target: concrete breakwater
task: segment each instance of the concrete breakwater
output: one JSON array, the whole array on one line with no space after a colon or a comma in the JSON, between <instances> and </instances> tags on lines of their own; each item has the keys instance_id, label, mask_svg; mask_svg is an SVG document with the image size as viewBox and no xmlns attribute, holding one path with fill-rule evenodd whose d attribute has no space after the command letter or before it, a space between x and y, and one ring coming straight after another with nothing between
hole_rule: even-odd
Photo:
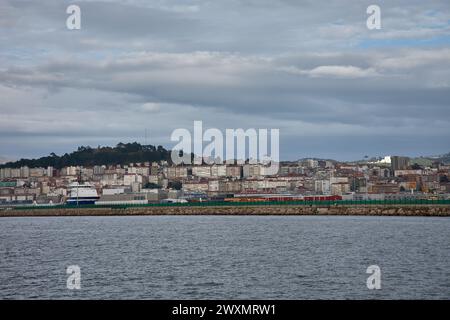
<instances>
[{"instance_id":1,"label":"concrete breakwater","mask_svg":"<svg viewBox=\"0 0 450 320\"><path fill-rule=\"evenodd\" d=\"M140 207L116 208L68 208L40 209L6 210L0 211L0 217L55 216L129 216L152 215L331 215L354 216L437 216L446 217L450 216L450 205L384 205L376 206L372 205L362 206L326 206L328 207L297 205L274 205L272 206L194 206Z\"/></svg>"}]
</instances>

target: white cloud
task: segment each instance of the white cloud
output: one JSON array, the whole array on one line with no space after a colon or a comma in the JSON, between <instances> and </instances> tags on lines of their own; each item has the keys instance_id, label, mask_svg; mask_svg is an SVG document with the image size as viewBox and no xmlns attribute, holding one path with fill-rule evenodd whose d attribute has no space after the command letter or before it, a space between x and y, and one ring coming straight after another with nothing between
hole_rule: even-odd
<instances>
[{"instance_id":1,"label":"white cloud","mask_svg":"<svg viewBox=\"0 0 450 320\"><path fill-rule=\"evenodd\" d=\"M159 112L161 110L161 106L157 103L148 102L148 103L143 104L141 107L142 110L148 112Z\"/></svg>"},{"instance_id":2,"label":"white cloud","mask_svg":"<svg viewBox=\"0 0 450 320\"><path fill-rule=\"evenodd\" d=\"M298 68L292 66L279 68L279 70L285 71L289 73L300 75L307 75L311 77L318 77L341 78L360 78L377 76L379 75L374 68L370 68L364 69L358 67L352 66L345 66L329 65L327 66L319 66L314 68L310 70L302 70Z\"/></svg>"},{"instance_id":3,"label":"white cloud","mask_svg":"<svg viewBox=\"0 0 450 320\"><path fill-rule=\"evenodd\" d=\"M358 67L352 66L319 66L309 71L308 74L314 77L328 77L326 76L341 78L359 78L371 76L376 76L377 74L374 68L370 68L364 69Z\"/></svg>"}]
</instances>

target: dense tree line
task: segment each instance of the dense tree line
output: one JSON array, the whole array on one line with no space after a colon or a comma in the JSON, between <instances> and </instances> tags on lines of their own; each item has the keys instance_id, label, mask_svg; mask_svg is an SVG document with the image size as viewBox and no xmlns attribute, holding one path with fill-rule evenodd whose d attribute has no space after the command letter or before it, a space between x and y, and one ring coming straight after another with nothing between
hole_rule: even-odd
<instances>
[{"instance_id":1,"label":"dense tree line","mask_svg":"<svg viewBox=\"0 0 450 320\"><path fill-rule=\"evenodd\" d=\"M131 163L154 162L165 160L170 162L170 151L161 146L143 145L135 142L133 143L120 143L113 147L102 147L92 148L88 146L84 146L78 147L78 150L69 154L67 153L61 156L52 153L48 156L43 157L36 159L20 159L19 161L11 162L1 165L0 167L18 168L23 166L27 166L31 168L36 167L46 167L51 166L58 169L68 166L85 166L85 167L97 165L122 165Z\"/></svg>"}]
</instances>

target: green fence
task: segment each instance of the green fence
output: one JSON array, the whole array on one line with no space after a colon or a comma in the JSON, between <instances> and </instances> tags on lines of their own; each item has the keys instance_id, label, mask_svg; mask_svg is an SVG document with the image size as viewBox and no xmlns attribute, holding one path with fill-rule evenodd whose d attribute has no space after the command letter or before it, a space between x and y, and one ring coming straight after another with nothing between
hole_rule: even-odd
<instances>
[{"instance_id":1,"label":"green fence","mask_svg":"<svg viewBox=\"0 0 450 320\"><path fill-rule=\"evenodd\" d=\"M65 205L43 206L35 206L31 205L27 206L20 206L14 207L14 210L30 210L43 209L47 210L52 209L75 208L102 208L123 209L137 207L199 207L222 206L272 206L276 205L297 206L318 206L322 207L337 206L355 206L378 205L450 205L450 199L444 200L427 200L423 199L413 200L406 199L404 200L350 200L328 201L295 201L281 202L277 201L257 202L230 202L218 201L200 202L178 203L137 204L99 205Z\"/></svg>"}]
</instances>

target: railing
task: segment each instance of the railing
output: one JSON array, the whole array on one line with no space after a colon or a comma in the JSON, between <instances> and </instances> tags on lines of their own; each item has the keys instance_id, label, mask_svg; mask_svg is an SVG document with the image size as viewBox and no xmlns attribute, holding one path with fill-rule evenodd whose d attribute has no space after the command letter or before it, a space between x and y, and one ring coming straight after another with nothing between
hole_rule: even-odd
<instances>
[{"instance_id":1,"label":"railing","mask_svg":"<svg viewBox=\"0 0 450 320\"><path fill-rule=\"evenodd\" d=\"M102 208L123 209L137 207L199 207L222 206L278 206L282 205L291 206L315 206L319 207L342 206L359 206L376 205L380 206L399 205L450 205L450 199L433 200L421 199L412 200L410 199L405 199L403 200L364 200L312 201L266 201L244 202L236 202L214 201L179 203L161 203L139 204L119 204L115 205L111 204L105 205L68 205L36 206L31 205L27 206L17 206L11 209L16 210L38 210L65 209L70 208L74 209L79 208Z\"/></svg>"}]
</instances>

